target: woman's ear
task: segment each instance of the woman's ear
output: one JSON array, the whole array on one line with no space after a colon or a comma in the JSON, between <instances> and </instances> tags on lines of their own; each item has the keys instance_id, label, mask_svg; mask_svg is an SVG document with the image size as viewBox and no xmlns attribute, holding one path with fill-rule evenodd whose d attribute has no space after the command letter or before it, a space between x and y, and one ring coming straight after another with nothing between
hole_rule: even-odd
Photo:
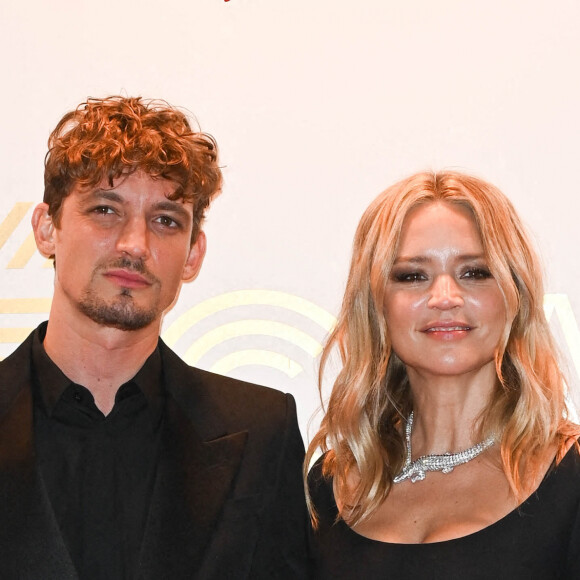
<instances>
[{"instance_id":1,"label":"woman's ear","mask_svg":"<svg viewBox=\"0 0 580 580\"><path fill-rule=\"evenodd\" d=\"M49 214L49 206L45 203L39 203L34 210L31 221L37 247L40 253L46 258L53 256L55 247L54 240L54 231L55 227L52 218Z\"/></svg>"}]
</instances>

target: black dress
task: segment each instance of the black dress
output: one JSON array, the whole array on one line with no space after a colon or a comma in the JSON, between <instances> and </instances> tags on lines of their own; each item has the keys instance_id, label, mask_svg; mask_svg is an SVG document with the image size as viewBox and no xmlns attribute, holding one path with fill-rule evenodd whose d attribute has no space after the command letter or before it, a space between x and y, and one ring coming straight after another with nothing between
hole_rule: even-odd
<instances>
[{"instance_id":1,"label":"black dress","mask_svg":"<svg viewBox=\"0 0 580 580\"><path fill-rule=\"evenodd\" d=\"M336 580L371 579L462 579L520 580L580 579L580 456L573 446L558 466L551 468L535 493L517 508L495 523L475 533L452 540L422 544L394 544L369 539L356 533L341 520L336 523L337 511L332 490L332 481L323 479L320 460L313 468L309 477L310 490L320 521L318 529L311 536L314 565L314 578Z\"/></svg>"}]
</instances>

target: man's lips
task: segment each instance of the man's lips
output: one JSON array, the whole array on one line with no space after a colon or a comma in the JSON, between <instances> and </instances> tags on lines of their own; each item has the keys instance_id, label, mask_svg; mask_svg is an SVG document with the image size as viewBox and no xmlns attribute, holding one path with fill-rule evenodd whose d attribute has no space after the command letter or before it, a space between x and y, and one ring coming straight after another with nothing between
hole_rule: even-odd
<instances>
[{"instance_id":1,"label":"man's lips","mask_svg":"<svg viewBox=\"0 0 580 580\"><path fill-rule=\"evenodd\" d=\"M104 273L105 277L122 287L135 289L147 287L151 285L151 282L144 276L138 273L121 269L117 269L113 270L110 270Z\"/></svg>"}]
</instances>

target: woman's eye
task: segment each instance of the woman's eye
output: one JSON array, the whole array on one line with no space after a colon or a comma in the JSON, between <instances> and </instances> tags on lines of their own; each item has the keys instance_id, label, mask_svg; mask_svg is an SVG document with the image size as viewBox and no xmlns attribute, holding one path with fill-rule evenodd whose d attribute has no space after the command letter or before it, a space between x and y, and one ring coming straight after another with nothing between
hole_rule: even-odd
<instances>
[{"instance_id":1,"label":"woman's eye","mask_svg":"<svg viewBox=\"0 0 580 580\"><path fill-rule=\"evenodd\" d=\"M461 277L465 279L478 280L483 280L491 278L492 276L491 272L486 268L469 268L463 273Z\"/></svg>"},{"instance_id":2,"label":"woman's eye","mask_svg":"<svg viewBox=\"0 0 580 580\"><path fill-rule=\"evenodd\" d=\"M421 272L401 272L393 274L395 281L400 282L417 282L426 280L427 278L425 274Z\"/></svg>"}]
</instances>

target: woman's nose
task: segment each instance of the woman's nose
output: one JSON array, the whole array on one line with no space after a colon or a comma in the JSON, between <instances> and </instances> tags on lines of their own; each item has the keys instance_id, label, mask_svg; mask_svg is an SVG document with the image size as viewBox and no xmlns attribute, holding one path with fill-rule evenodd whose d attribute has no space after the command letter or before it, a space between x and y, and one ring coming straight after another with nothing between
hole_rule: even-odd
<instances>
[{"instance_id":1,"label":"woman's nose","mask_svg":"<svg viewBox=\"0 0 580 580\"><path fill-rule=\"evenodd\" d=\"M428 306L432 308L443 309L449 309L463 305L463 298L460 286L452 276L445 274L436 276L431 287L431 293L428 302Z\"/></svg>"}]
</instances>

